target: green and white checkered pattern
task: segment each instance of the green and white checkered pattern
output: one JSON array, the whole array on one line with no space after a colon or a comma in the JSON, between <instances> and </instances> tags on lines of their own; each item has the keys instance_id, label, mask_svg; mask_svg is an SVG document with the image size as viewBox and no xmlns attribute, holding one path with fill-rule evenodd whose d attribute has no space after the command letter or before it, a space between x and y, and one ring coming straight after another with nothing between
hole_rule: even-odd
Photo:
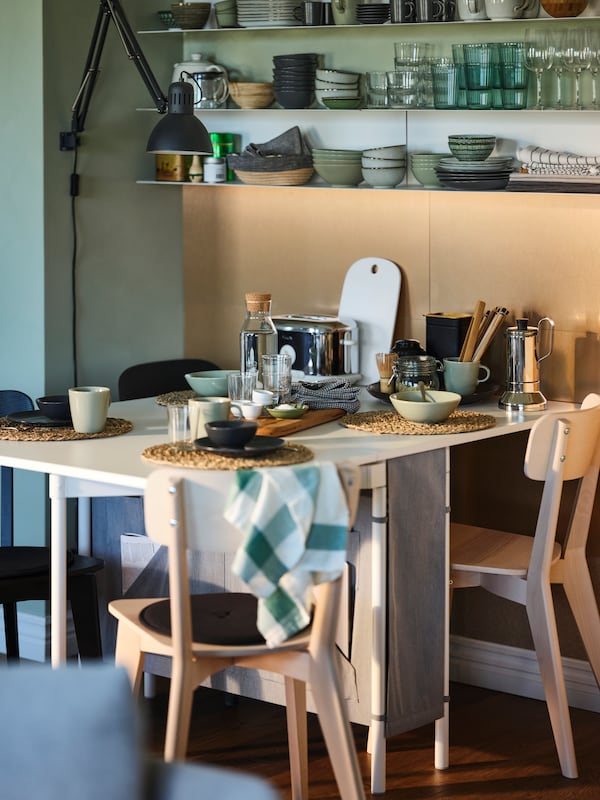
<instances>
[{"instance_id":1,"label":"green and white checkered pattern","mask_svg":"<svg viewBox=\"0 0 600 800\"><path fill-rule=\"evenodd\" d=\"M243 542L235 556L232 569L259 599L257 625L269 646L277 645L307 626L310 622L313 585L337 578L344 567L349 516L344 490L335 466L330 463L236 471L234 485L225 510L225 518L242 532Z\"/></svg>"}]
</instances>

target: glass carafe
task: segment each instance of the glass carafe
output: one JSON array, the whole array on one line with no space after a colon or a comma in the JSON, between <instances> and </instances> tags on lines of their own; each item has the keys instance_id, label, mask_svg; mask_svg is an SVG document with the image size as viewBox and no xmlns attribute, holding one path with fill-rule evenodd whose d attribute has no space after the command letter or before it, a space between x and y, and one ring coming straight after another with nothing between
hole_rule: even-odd
<instances>
[{"instance_id":1,"label":"glass carafe","mask_svg":"<svg viewBox=\"0 0 600 800\"><path fill-rule=\"evenodd\" d=\"M278 334L271 317L271 295L260 293L247 293L246 298L247 313L240 332L241 371L246 372L254 369L258 370L258 380L262 382L261 367L261 355L274 354L278 352Z\"/></svg>"}]
</instances>

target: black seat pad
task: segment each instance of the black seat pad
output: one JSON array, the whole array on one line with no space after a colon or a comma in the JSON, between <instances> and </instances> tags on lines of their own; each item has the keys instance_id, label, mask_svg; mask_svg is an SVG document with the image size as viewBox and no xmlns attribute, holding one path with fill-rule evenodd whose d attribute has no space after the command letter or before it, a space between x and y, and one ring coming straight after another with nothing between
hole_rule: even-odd
<instances>
[{"instance_id":1,"label":"black seat pad","mask_svg":"<svg viewBox=\"0 0 600 800\"><path fill-rule=\"evenodd\" d=\"M50 558L50 548L39 546L10 546L0 548L0 579L31 575L37 575L49 572ZM74 557L72 553L68 553L68 566L72 563Z\"/></svg>"},{"instance_id":2,"label":"black seat pad","mask_svg":"<svg viewBox=\"0 0 600 800\"><path fill-rule=\"evenodd\" d=\"M194 641L220 645L242 645L265 644L265 639L256 627L257 607L257 600L253 595L245 593L216 593L208 594L191 595L192 615L192 633ZM165 599L147 606L140 614L141 621L153 630L165 635L171 635L170 613L170 599Z\"/></svg>"}]
</instances>

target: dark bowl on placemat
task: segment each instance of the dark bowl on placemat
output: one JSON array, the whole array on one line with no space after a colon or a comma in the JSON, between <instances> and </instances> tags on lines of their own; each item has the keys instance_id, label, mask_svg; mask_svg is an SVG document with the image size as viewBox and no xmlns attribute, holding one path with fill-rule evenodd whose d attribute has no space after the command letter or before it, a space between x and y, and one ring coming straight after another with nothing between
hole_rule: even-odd
<instances>
[{"instance_id":1,"label":"dark bowl on placemat","mask_svg":"<svg viewBox=\"0 0 600 800\"><path fill-rule=\"evenodd\" d=\"M70 420L71 415L68 395L54 395L37 398L36 402L40 411L50 419L63 421Z\"/></svg>"}]
</instances>

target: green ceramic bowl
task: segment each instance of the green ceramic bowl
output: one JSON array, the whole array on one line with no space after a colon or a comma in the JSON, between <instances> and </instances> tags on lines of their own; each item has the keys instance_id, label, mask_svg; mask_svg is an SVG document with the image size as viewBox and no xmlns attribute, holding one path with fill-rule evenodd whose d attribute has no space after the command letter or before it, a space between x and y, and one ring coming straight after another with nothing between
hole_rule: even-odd
<instances>
[{"instance_id":1,"label":"green ceramic bowl","mask_svg":"<svg viewBox=\"0 0 600 800\"><path fill-rule=\"evenodd\" d=\"M346 109L356 109L360 107L361 103L361 98L323 98L322 103L329 109L335 110Z\"/></svg>"},{"instance_id":2,"label":"green ceramic bowl","mask_svg":"<svg viewBox=\"0 0 600 800\"><path fill-rule=\"evenodd\" d=\"M302 417L308 409L308 405L298 404L289 404L289 408L287 403L285 407L278 406L271 408L267 406L267 411L272 417L284 419L296 419Z\"/></svg>"}]
</instances>

